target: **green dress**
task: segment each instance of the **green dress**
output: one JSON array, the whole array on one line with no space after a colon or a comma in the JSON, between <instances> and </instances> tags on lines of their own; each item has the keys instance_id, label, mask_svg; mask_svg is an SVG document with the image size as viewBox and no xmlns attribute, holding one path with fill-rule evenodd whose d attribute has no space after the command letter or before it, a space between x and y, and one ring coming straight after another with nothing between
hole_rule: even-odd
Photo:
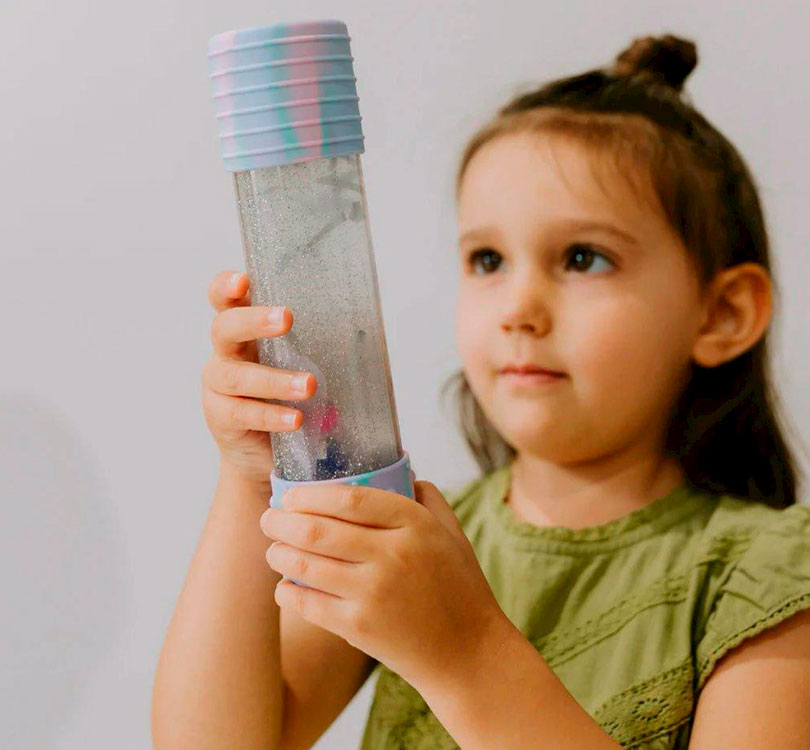
<instances>
[{"instance_id":1,"label":"green dress","mask_svg":"<svg viewBox=\"0 0 810 750\"><path fill-rule=\"evenodd\" d=\"M686 750L698 695L719 658L746 639L810 607L810 505L799 504L782 510L736 497L706 493L687 484L618 519L588 528L538 527L517 519L504 501L512 467L508 465L445 494L475 550L479 562L504 613L534 645L579 704L623 747L650 750ZM414 688L380 662L374 669L377 680L362 743L362 750L455 750L458 746Z\"/></svg>"}]
</instances>

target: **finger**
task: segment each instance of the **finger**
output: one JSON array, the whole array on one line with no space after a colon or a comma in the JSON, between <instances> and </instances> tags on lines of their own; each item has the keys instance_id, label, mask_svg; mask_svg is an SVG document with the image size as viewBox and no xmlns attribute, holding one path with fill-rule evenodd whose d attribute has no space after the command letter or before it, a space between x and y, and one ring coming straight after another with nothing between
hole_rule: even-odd
<instances>
[{"instance_id":1,"label":"finger","mask_svg":"<svg viewBox=\"0 0 810 750\"><path fill-rule=\"evenodd\" d=\"M211 389L221 394L292 401L309 399L317 388L317 379L312 373L274 368L257 363L231 359L224 359L214 356L208 362L203 371L203 382Z\"/></svg>"},{"instance_id":2,"label":"finger","mask_svg":"<svg viewBox=\"0 0 810 750\"><path fill-rule=\"evenodd\" d=\"M399 528L413 523L415 514L430 512L411 499L397 493L372 487L343 483L318 483L310 485L300 485L286 490L281 499L282 507L286 510L301 513L311 513L343 520L354 524L387 529Z\"/></svg>"},{"instance_id":3,"label":"finger","mask_svg":"<svg viewBox=\"0 0 810 750\"><path fill-rule=\"evenodd\" d=\"M352 585L353 576L356 577L356 564L309 552L277 541L267 549L266 558L268 565L274 570L292 579L324 592L341 597L350 596L357 584Z\"/></svg>"},{"instance_id":4,"label":"finger","mask_svg":"<svg viewBox=\"0 0 810 750\"><path fill-rule=\"evenodd\" d=\"M293 408L237 396L227 396L208 389L205 395L206 413L214 431L222 432L233 430L252 430L268 432L288 432L298 430L303 421L303 415L301 411Z\"/></svg>"},{"instance_id":5,"label":"finger","mask_svg":"<svg viewBox=\"0 0 810 750\"><path fill-rule=\"evenodd\" d=\"M428 510L446 527L456 533L461 531L460 523L455 513L445 497L433 483L422 480L415 480L414 487L417 502Z\"/></svg>"},{"instance_id":6,"label":"finger","mask_svg":"<svg viewBox=\"0 0 810 750\"><path fill-rule=\"evenodd\" d=\"M305 513L298 513L270 507L260 517L260 526L265 535L273 539L306 551L344 561L357 563L373 559L381 543L377 536L385 531L381 529L372 529L333 518Z\"/></svg>"},{"instance_id":7,"label":"finger","mask_svg":"<svg viewBox=\"0 0 810 750\"><path fill-rule=\"evenodd\" d=\"M468 539L455 512L445 497L435 485L429 481L417 480L414 482L415 500L424 507L446 528L460 541L465 548L469 546Z\"/></svg>"},{"instance_id":8,"label":"finger","mask_svg":"<svg viewBox=\"0 0 810 750\"><path fill-rule=\"evenodd\" d=\"M208 294L210 303L218 312L233 306L250 305L249 278L244 272L227 270L217 274L209 285Z\"/></svg>"},{"instance_id":9,"label":"finger","mask_svg":"<svg viewBox=\"0 0 810 750\"><path fill-rule=\"evenodd\" d=\"M243 353L246 343L255 339L284 335L292 325L292 312L286 307L247 306L225 309L216 315L211 325L211 341L217 354L224 358L238 357ZM280 311L280 318L272 318L269 314Z\"/></svg>"},{"instance_id":10,"label":"finger","mask_svg":"<svg viewBox=\"0 0 810 750\"><path fill-rule=\"evenodd\" d=\"M352 635L351 625L352 613L356 606L353 602L315 589L297 585L292 581L282 579L275 587L274 596L276 603L281 607L287 607L309 622L346 639Z\"/></svg>"}]
</instances>

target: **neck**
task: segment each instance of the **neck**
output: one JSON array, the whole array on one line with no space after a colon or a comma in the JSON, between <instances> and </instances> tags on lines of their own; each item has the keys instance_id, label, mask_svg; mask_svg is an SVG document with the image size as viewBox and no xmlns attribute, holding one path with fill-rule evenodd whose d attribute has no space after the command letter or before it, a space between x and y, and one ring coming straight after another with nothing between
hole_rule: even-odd
<instances>
[{"instance_id":1,"label":"neck","mask_svg":"<svg viewBox=\"0 0 810 750\"><path fill-rule=\"evenodd\" d=\"M642 507L673 490L685 481L685 476L677 459L651 447L649 443L639 442L620 451L585 462L562 465L526 452L518 452L512 465L510 486L507 499L517 516L538 525L550 525L576 528L605 523Z\"/></svg>"}]
</instances>

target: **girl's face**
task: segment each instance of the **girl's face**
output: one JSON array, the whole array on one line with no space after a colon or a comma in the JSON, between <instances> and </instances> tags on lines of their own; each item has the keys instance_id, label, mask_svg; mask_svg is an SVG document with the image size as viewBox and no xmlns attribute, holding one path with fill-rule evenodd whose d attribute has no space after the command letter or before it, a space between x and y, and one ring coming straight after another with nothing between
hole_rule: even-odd
<instances>
[{"instance_id":1,"label":"girl's face","mask_svg":"<svg viewBox=\"0 0 810 750\"><path fill-rule=\"evenodd\" d=\"M561 463L587 460L635 446L659 448L676 399L688 376L692 348L702 321L698 279L679 237L670 229L660 209L640 199L618 174L598 180L586 151L576 144L555 136L524 133L498 136L480 148L467 165L459 195L461 275L457 313L457 342L471 389L489 420L515 449ZM531 365L560 373L556 376L518 376L501 372L510 365Z\"/></svg>"}]
</instances>

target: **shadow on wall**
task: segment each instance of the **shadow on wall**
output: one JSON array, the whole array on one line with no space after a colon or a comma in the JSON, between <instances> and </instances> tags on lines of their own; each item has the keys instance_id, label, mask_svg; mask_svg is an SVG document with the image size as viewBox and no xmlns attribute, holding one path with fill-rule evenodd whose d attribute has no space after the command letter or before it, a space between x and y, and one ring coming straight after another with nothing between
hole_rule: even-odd
<instances>
[{"instance_id":1,"label":"shadow on wall","mask_svg":"<svg viewBox=\"0 0 810 750\"><path fill-rule=\"evenodd\" d=\"M5 600L0 615L0 682L2 689L0 748L53 748L95 666L108 654L125 621L124 557L120 530L101 484L91 451L55 408L30 393L0 394L0 495L3 511L0 578Z\"/></svg>"}]
</instances>

